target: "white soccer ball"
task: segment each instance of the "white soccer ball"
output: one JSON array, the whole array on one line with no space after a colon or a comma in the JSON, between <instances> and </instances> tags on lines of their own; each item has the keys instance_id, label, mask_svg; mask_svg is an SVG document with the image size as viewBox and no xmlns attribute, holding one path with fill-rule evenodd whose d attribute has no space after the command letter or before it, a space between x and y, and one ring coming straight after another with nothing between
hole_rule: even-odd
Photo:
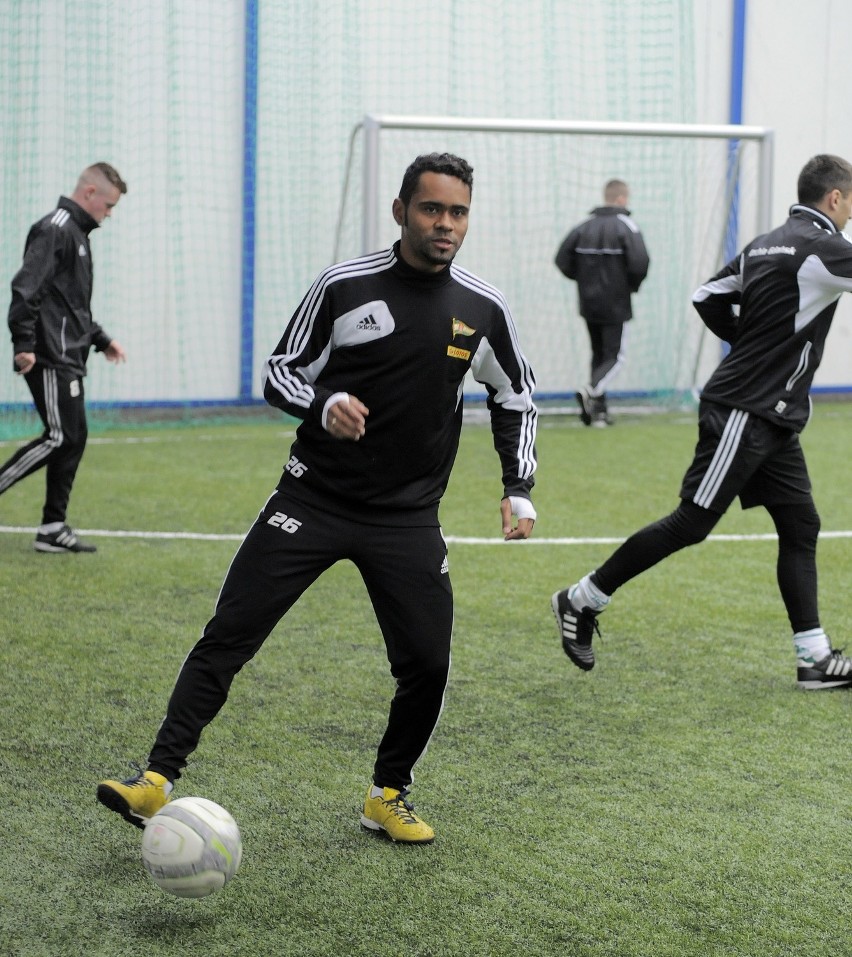
<instances>
[{"instance_id":1,"label":"white soccer ball","mask_svg":"<svg viewBox=\"0 0 852 957\"><path fill-rule=\"evenodd\" d=\"M179 897L200 898L220 890L237 872L241 860L242 846L239 828L234 819L224 808L212 801L199 797L182 797L167 804L146 823L142 843L142 857L145 868L155 883L164 890Z\"/></svg>"}]
</instances>

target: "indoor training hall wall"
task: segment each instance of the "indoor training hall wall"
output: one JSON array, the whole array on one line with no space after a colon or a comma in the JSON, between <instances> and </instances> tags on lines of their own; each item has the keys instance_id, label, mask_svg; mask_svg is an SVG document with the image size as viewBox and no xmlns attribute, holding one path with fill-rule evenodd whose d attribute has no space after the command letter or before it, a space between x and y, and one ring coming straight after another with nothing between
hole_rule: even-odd
<instances>
[{"instance_id":1,"label":"indoor training hall wall","mask_svg":"<svg viewBox=\"0 0 852 957\"><path fill-rule=\"evenodd\" d=\"M87 394L106 401L232 400L238 396L240 375L245 3L241 0L132 0L118 5L109 0L0 0L0 105L2 124L0 184L0 277L5 287L18 266L28 226L51 208L60 192L69 193L82 166L98 158L114 162L131 186L113 218L94 239L96 316L128 348L128 365L117 369L94 356ZM426 8L414 0L259 0L258 217L263 228L256 253L255 396L260 365L313 277L330 261L350 131L366 112L390 112L707 123L728 123L732 1L670 0L672 16L692 19L690 48L636 47L634 37L653 40L652 4L620 2L437 0ZM852 14L848 0L747 0L743 123L775 128L774 222L782 220L795 196L795 174L809 155L822 150L852 156L852 128L847 120L845 69ZM659 55L694 97L647 107L629 84L618 98L593 73L636 69L638 60ZM845 301L817 384L852 389L850 303ZM293 95L287 84L304 73L335 82L318 99ZM700 194L700 183L672 183L671 206L686 216ZM0 403L28 401L24 386L10 374L0 377ZM1 335L0 368L11 369L9 336ZM613 48L626 53L622 63L606 60ZM671 30L661 19L659 36L671 40ZM518 48L539 52L515 57Z\"/></svg>"},{"instance_id":2,"label":"indoor training hall wall","mask_svg":"<svg viewBox=\"0 0 852 957\"><path fill-rule=\"evenodd\" d=\"M95 282L93 310L96 320L127 349L128 363L116 367L94 354L90 359L86 392L91 400L140 402L235 397L239 379L241 229L244 5L242 0L15 0L0 0L0 279L4 290L0 302L5 321L11 276L18 270L29 225L55 207L59 193L70 195L82 168L100 159L114 164L130 187L111 217L92 237ZM0 403L31 403L25 384L12 374L11 345L6 331L0 335Z\"/></svg>"},{"instance_id":3,"label":"indoor training hall wall","mask_svg":"<svg viewBox=\"0 0 852 957\"><path fill-rule=\"evenodd\" d=\"M852 4L846 0L747 0L744 89L742 123L775 129L773 225L785 220L790 205L796 201L796 182L799 170L812 155L822 152L836 153L852 161L852 123L848 122L849 104L848 62L852 22ZM696 3L697 50L700 54L698 122L727 122L726 73L730 60L732 3ZM827 348L815 384L823 389L852 389L852 296L844 295L840 303ZM689 203L689 185L685 184L682 201Z\"/></svg>"}]
</instances>

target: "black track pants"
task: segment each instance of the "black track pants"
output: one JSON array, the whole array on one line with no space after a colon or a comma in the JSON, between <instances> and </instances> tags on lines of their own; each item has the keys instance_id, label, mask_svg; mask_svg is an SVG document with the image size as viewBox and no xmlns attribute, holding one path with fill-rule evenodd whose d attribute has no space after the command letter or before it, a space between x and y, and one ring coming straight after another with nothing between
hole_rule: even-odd
<instances>
[{"instance_id":1,"label":"black track pants","mask_svg":"<svg viewBox=\"0 0 852 957\"><path fill-rule=\"evenodd\" d=\"M625 328L625 323L600 323L587 321L592 354L591 359L590 384L595 395L606 393L624 363L624 353L623 348Z\"/></svg>"},{"instance_id":2,"label":"black track pants","mask_svg":"<svg viewBox=\"0 0 852 957\"><path fill-rule=\"evenodd\" d=\"M19 449L0 469L0 493L39 469L46 468L46 493L42 519L43 524L65 521L71 490L87 441L87 426L82 379L60 370L38 366L24 376L45 429L42 435Z\"/></svg>"},{"instance_id":3,"label":"black track pants","mask_svg":"<svg viewBox=\"0 0 852 957\"><path fill-rule=\"evenodd\" d=\"M593 580L605 593L611 595L621 586L675 552L704 540L723 516L699 507L690 502L682 501L672 513L633 534L595 572Z\"/></svg>"},{"instance_id":4,"label":"black track pants","mask_svg":"<svg viewBox=\"0 0 852 957\"><path fill-rule=\"evenodd\" d=\"M819 627L816 552L820 523L819 516L812 502L767 506L778 534L777 582L794 633ZM645 527L627 539L593 575L594 583L610 596L624 584L675 552L705 540L722 516L688 502L682 502L676 510L664 518Z\"/></svg>"},{"instance_id":5,"label":"black track pants","mask_svg":"<svg viewBox=\"0 0 852 957\"><path fill-rule=\"evenodd\" d=\"M439 718L449 672L453 609L452 591L446 564L446 547L439 527L398 527L367 525L289 500L278 491L269 500L235 556L226 577L213 617L183 664L148 762L149 767L175 780L196 746L203 730L225 703L234 677L255 654L278 622L319 575L338 560L350 559L361 572L380 625L396 687L385 733L379 745L373 780L377 785L403 789L411 784L414 765L425 750ZM324 641L324 620L315 621L315 641ZM346 675L341 675L341 693L346 693ZM278 637L287 641L286 626Z\"/></svg>"},{"instance_id":6,"label":"black track pants","mask_svg":"<svg viewBox=\"0 0 852 957\"><path fill-rule=\"evenodd\" d=\"M777 581L794 634L819 627L816 551L821 521L813 503L796 504L773 506L768 509L777 530L779 543L777 566Z\"/></svg>"}]
</instances>

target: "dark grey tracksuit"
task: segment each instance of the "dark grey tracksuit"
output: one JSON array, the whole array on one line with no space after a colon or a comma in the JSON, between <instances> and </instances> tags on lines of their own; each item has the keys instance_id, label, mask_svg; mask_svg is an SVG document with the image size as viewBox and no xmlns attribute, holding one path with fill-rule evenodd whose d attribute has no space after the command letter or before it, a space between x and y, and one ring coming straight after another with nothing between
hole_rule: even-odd
<instances>
[{"instance_id":1,"label":"dark grey tracksuit","mask_svg":"<svg viewBox=\"0 0 852 957\"><path fill-rule=\"evenodd\" d=\"M624 324L632 318L631 294L638 291L649 270L649 256L641 233L626 208L619 206L601 206L592 210L590 217L573 228L561 243L554 262L564 276L577 282L580 313L587 325L592 351L590 375L590 394L597 395L604 393L621 364Z\"/></svg>"}]
</instances>

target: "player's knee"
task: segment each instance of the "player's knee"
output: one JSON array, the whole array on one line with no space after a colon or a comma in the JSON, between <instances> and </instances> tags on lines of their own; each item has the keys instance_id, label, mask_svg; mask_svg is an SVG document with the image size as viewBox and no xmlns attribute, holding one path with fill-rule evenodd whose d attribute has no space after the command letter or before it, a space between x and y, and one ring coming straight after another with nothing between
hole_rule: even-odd
<instances>
[{"instance_id":1,"label":"player's knee","mask_svg":"<svg viewBox=\"0 0 852 957\"><path fill-rule=\"evenodd\" d=\"M819 514L812 503L803 511L803 522L806 530L806 534L815 541L819 534L821 527L821 520Z\"/></svg>"},{"instance_id":2,"label":"player's knee","mask_svg":"<svg viewBox=\"0 0 852 957\"><path fill-rule=\"evenodd\" d=\"M408 657L405 662L397 663L392 669L394 676L401 684L410 685L415 684L422 687L431 686L443 688L447 683L450 666L450 658L449 654L433 647L424 647L416 654Z\"/></svg>"},{"instance_id":3,"label":"player's knee","mask_svg":"<svg viewBox=\"0 0 852 957\"><path fill-rule=\"evenodd\" d=\"M81 458L86 446L86 437L81 440L79 436L72 436L65 432L60 432L51 434L47 441L51 449L51 453L57 458L65 460L72 460Z\"/></svg>"},{"instance_id":4,"label":"player's knee","mask_svg":"<svg viewBox=\"0 0 852 957\"><path fill-rule=\"evenodd\" d=\"M422 676L425 681L431 682L437 684L445 684L449 673L450 664L449 655L447 654L433 652L422 657L417 664L416 669Z\"/></svg>"},{"instance_id":5,"label":"player's knee","mask_svg":"<svg viewBox=\"0 0 852 957\"><path fill-rule=\"evenodd\" d=\"M689 501L681 501L677 509L663 520L666 529L678 547L686 547L698 544L706 539L721 517L716 513L696 505Z\"/></svg>"},{"instance_id":6,"label":"player's knee","mask_svg":"<svg viewBox=\"0 0 852 957\"><path fill-rule=\"evenodd\" d=\"M776 506L769 509L780 540L812 544L816 543L821 527L821 520L813 502L794 505Z\"/></svg>"}]
</instances>

